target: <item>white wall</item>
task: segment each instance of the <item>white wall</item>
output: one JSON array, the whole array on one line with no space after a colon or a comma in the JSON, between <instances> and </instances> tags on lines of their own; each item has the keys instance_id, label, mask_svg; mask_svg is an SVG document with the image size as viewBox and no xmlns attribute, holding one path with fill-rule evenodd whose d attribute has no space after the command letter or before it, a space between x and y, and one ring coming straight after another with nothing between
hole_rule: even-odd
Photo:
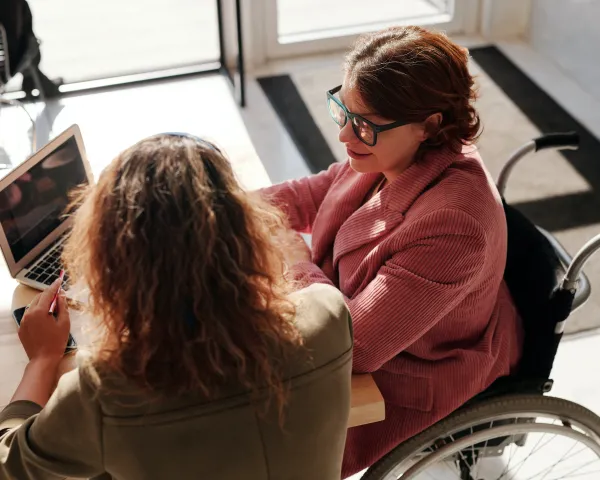
<instances>
[{"instance_id":1,"label":"white wall","mask_svg":"<svg viewBox=\"0 0 600 480\"><path fill-rule=\"evenodd\" d=\"M494 40L521 37L526 35L529 24L529 19L532 0L481 0L481 35L488 40Z\"/></svg>"},{"instance_id":2,"label":"white wall","mask_svg":"<svg viewBox=\"0 0 600 480\"><path fill-rule=\"evenodd\" d=\"M530 39L532 47L538 52L550 59L579 84L584 90L595 98L600 100L600 0L533 0L531 14Z\"/></svg>"}]
</instances>

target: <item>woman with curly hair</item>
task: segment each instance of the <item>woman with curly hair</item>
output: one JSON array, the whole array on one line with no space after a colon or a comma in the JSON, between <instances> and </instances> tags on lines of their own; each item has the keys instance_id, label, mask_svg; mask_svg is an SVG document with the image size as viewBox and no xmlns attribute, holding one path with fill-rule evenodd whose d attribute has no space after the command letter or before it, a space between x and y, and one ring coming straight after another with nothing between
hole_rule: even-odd
<instances>
[{"instance_id":1,"label":"woman with curly hair","mask_svg":"<svg viewBox=\"0 0 600 480\"><path fill-rule=\"evenodd\" d=\"M30 361L12 402L0 415L0 479L110 478L128 480L179 479L339 479L350 403L351 334L349 317L342 294L332 286L316 285L293 293L294 285L286 280L286 228L279 211L239 187L227 159L213 144L184 134L161 134L141 141L119 155L101 175L98 184L80 193L72 229L64 249L64 261L71 278L82 280L89 290L89 309L99 328L88 355L79 355L77 369L62 376L53 394L53 381L67 342L70 321L64 295L60 296L56 323L47 313L58 283L34 299L23 319L19 334Z\"/></svg>"},{"instance_id":2,"label":"woman with curly hair","mask_svg":"<svg viewBox=\"0 0 600 480\"><path fill-rule=\"evenodd\" d=\"M313 176L264 189L263 196L284 210L294 230L312 234L312 253L305 248L304 259L292 268L295 278L305 284L326 284L338 287L344 295L352 317L355 341L353 371L372 373L386 401L386 421L352 428L348 433L343 470L346 477L374 463L398 444L437 422L517 366L522 346L521 323L503 277L507 252L507 229L501 199L473 144L481 124L473 104L476 94L468 66L468 52L442 34L415 27L394 27L361 37L347 57L343 84L327 93L330 114L339 127L339 141L345 145L349 159Z\"/></svg>"}]
</instances>

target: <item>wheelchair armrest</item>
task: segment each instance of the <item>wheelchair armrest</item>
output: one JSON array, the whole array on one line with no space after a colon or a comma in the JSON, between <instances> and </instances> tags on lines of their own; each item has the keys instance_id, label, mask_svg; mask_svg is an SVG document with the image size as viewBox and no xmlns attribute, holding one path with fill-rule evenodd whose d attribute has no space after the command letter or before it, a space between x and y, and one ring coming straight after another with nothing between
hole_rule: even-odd
<instances>
[{"instance_id":1,"label":"wheelchair armrest","mask_svg":"<svg viewBox=\"0 0 600 480\"><path fill-rule=\"evenodd\" d=\"M590 282L584 272L581 272L578 278L578 287L574 299L572 307L572 312L582 305L589 299L591 292ZM566 270L572 262L572 258L570 255L558 240L550 233L540 227L537 227L540 232L546 237L554 249L564 269Z\"/></svg>"}]
</instances>

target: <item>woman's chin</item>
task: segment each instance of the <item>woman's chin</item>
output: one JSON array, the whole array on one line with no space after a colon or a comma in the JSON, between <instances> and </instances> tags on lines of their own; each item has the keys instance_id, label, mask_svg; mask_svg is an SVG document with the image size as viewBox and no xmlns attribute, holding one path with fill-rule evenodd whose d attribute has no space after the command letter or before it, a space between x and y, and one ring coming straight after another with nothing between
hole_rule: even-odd
<instances>
[{"instance_id":1,"label":"woman's chin","mask_svg":"<svg viewBox=\"0 0 600 480\"><path fill-rule=\"evenodd\" d=\"M372 162L370 162L365 159L356 159L349 156L349 164L352 169L359 173L371 173L377 171Z\"/></svg>"}]
</instances>

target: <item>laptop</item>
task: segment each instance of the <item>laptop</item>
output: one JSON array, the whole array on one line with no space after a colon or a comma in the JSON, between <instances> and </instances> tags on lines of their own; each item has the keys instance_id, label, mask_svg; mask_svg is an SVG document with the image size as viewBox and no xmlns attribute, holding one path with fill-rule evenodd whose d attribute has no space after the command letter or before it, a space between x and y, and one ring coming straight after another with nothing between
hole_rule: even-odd
<instances>
[{"instance_id":1,"label":"laptop","mask_svg":"<svg viewBox=\"0 0 600 480\"><path fill-rule=\"evenodd\" d=\"M0 180L0 247L12 277L24 284L39 290L47 289L58 276L61 268L62 245L66 234L72 224L72 218L65 216L65 210L70 201L70 194L75 187L94 183L91 169L86 157L82 138L78 125L73 125L50 142Z\"/></svg>"}]
</instances>

